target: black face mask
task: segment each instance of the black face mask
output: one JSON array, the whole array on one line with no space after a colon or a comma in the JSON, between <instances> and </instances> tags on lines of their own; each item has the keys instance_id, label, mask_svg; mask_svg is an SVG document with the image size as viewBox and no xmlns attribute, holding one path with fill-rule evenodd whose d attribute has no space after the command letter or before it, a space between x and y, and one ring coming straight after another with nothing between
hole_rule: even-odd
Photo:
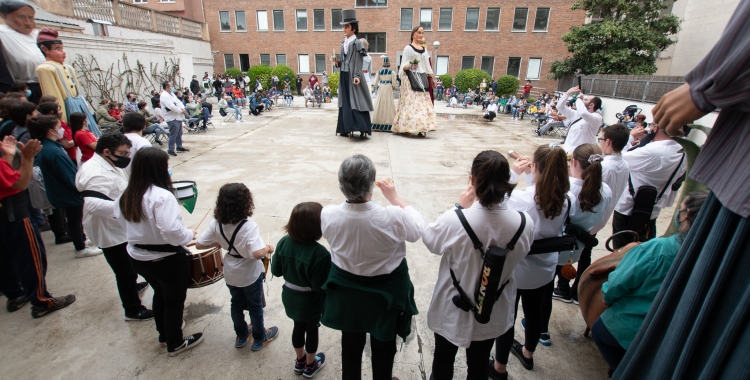
<instances>
[{"instance_id":1,"label":"black face mask","mask_svg":"<svg viewBox=\"0 0 750 380\"><path fill-rule=\"evenodd\" d=\"M113 163L115 167L123 169L127 167L130 163L132 158L128 157L120 157L113 155L109 156L111 162Z\"/></svg>"}]
</instances>

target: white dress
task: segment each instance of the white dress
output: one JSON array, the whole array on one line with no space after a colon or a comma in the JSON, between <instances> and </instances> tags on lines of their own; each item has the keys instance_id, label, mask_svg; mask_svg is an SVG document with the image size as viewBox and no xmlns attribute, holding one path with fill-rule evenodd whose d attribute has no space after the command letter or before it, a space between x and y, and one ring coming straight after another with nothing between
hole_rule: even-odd
<instances>
[{"instance_id":1,"label":"white dress","mask_svg":"<svg viewBox=\"0 0 750 380\"><path fill-rule=\"evenodd\" d=\"M418 50L411 45L407 45L404 49L399 69L400 87L400 94L398 106L392 129L393 133L408 133L412 134L423 133L437 129L437 123L434 108L429 93L412 90L408 77L404 70L404 66L408 65L412 59L419 59L417 73L421 73L432 74L433 72L429 64L429 57L425 49ZM424 83L425 87L428 87L428 83Z\"/></svg>"}]
</instances>

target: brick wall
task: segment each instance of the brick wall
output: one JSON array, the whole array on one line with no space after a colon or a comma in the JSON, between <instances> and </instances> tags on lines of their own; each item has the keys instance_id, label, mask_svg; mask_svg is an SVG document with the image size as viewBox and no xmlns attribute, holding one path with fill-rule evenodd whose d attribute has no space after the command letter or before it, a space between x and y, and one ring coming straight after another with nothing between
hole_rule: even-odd
<instances>
[{"instance_id":1,"label":"brick wall","mask_svg":"<svg viewBox=\"0 0 750 380\"><path fill-rule=\"evenodd\" d=\"M441 44L437 56L449 56L448 73L454 76L461 69L463 56L474 56L474 68L481 68L482 56L494 57L493 77L505 76L509 57L521 57L519 80L525 81L530 58L543 58L539 78L531 81L536 89L543 88L552 93L556 87L556 81L547 79L551 63L567 56L568 52L560 37L572 26L584 24L585 12L570 10L573 0L512 1L462 0L447 1L443 0L388 0L387 7L357 7L357 18L360 22L360 33L386 33L386 53L394 64L398 53L410 42L410 30L400 30L401 8L413 8L413 25L419 24L420 8L432 8L432 29L425 32L428 48L432 55L432 43L437 39ZM318 0L312 5L309 1L289 0L275 4L234 0L204 0L205 15L210 33L212 51L216 50L214 72L225 71L224 54L233 54L235 67L240 67L239 54L249 54L251 66L260 64L260 54L270 54L271 65L276 65L275 54L286 54L287 64L296 72L298 68L298 54L309 54L310 70L315 70L314 54L325 54L328 59L335 48L337 52L344 37L342 30L331 30L331 9L352 8L357 0L340 1ZM526 32L511 32L515 8L528 7ZM551 8L546 32L533 32L537 7ZM499 31L484 31L488 7L500 7ZM479 8L478 31L464 31L467 7ZM438 31L440 8L452 8L452 31ZM296 9L306 9L308 18L308 31L296 31ZM324 9L325 31L314 31L313 9ZM257 31L256 10L267 10L268 31ZM220 32L219 11L230 11L231 32ZM274 31L273 10L284 10L284 31ZM235 11L245 11L247 32L236 32ZM374 70L380 68L380 53L372 54ZM326 71L331 73L331 64L326 58ZM306 82L308 75L302 75Z\"/></svg>"}]
</instances>

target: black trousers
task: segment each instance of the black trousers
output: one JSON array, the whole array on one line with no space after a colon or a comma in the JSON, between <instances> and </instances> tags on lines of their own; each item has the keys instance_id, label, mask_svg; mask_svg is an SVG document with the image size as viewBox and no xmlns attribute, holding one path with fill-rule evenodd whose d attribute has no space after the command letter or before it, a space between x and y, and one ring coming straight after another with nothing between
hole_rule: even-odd
<instances>
[{"instance_id":1,"label":"black trousers","mask_svg":"<svg viewBox=\"0 0 750 380\"><path fill-rule=\"evenodd\" d=\"M319 341L319 332L318 324L320 317L307 321L294 321L294 325L292 335L292 343L294 348L305 348L306 352L310 354L318 353L317 352Z\"/></svg>"},{"instance_id":2,"label":"black trousers","mask_svg":"<svg viewBox=\"0 0 750 380\"><path fill-rule=\"evenodd\" d=\"M184 305L189 281L189 259L185 254L177 253L158 260L148 261L131 260L134 270L143 277L154 290L153 302L152 306L157 331L166 343L169 349L177 348L182 342L182 325Z\"/></svg>"},{"instance_id":3,"label":"black trousers","mask_svg":"<svg viewBox=\"0 0 750 380\"><path fill-rule=\"evenodd\" d=\"M490 121L491 121L496 117L496 113L492 111L491 111L487 113L489 114L484 115L483 118L488 119Z\"/></svg>"},{"instance_id":4,"label":"black trousers","mask_svg":"<svg viewBox=\"0 0 750 380\"><path fill-rule=\"evenodd\" d=\"M630 216L621 214L615 211L613 217L612 228L613 226L613 234L622 231L630 229ZM657 232L656 229L656 219L652 219L649 223L646 231L638 231L640 242L645 242L655 237ZM633 242L633 238L628 235L624 236L618 236L613 239L613 248L619 248Z\"/></svg>"},{"instance_id":5,"label":"black trousers","mask_svg":"<svg viewBox=\"0 0 750 380\"><path fill-rule=\"evenodd\" d=\"M366 341L366 332L342 332L342 380L360 380L362 377L362 355ZM370 336L372 368L372 380L392 380L392 374L394 361L396 350L396 343L395 339L390 341L380 341Z\"/></svg>"},{"instance_id":6,"label":"black trousers","mask_svg":"<svg viewBox=\"0 0 750 380\"><path fill-rule=\"evenodd\" d=\"M48 220L52 231L54 235L56 240L62 238L68 234L67 225L64 209L54 208L52 210L52 214L48 216Z\"/></svg>"},{"instance_id":7,"label":"black trousers","mask_svg":"<svg viewBox=\"0 0 750 380\"><path fill-rule=\"evenodd\" d=\"M249 104L249 108L250 114L257 116L261 113L263 112L264 106L265 105L261 104L256 106L250 105Z\"/></svg>"},{"instance_id":8,"label":"black trousers","mask_svg":"<svg viewBox=\"0 0 750 380\"><path fill-rule=\"evenodd\" d=\"M542 333L549 332L549 324L553 303L552 297L554 289L554 279L544 287L542 303L542 314L543 318L541 331ZM559 274L559 268L558 271Z\"/></svg>"},{"instance_id":9,"label":"black trousers","mask_svg":"<svg viewBox=\"0 0 750 380\"><path fill-rule=\"evenodd\" d=\"M0 224L0 289L8 299L15 299L25 295L33 306L47 307L52 305L52 296L47 292L45 276L47 267L46 252L38 228L32 224L28 217L22 219Z\"/></svg>"},{"instance_id":10,"label":"black trousers","mask_svg":"<svg viewBox=\"0 0 750 380\"><path fill-rule=\"evenodd\" d=\"M543 306L548 286L553 283L552 282L539 288L533 289L518 289L515 305L514 320L517 315L519 301L523 300L523 308L525 320L525 340L524 345L528 351L534 352L542 332L546 332L543 329L545 315ZM506 365L514 339L514 327L511 327L508 331L496 339L496 360L501 364ZM549 302L551 303L551 293Z\"/></svg>"},{"instance_id":11,"label":"black trousers","mask_svg":"<svg viewBox=\"0 0 750 380\"><path fill-rule=\"evenodd\" d=\"M432 378L435 380L449 380L453 379L455 357L459 348L439 334L435 333L435 350L432 367ZM466 350L467 370L466 380L486 380L488 377L488 361L495 338L482 341L472 341L470 345Z\"/></svg>"},{"instance_id":12,"label":"black trousers","mask_svg":"<svg viewBox=\"0 0 750 380\"><path fill-rule=\"evenodd\" d=\"M126 315L132 315L138 313L143 307L137 291L137 274L133 268L131 262L132 261L126 249L127 243L122 244L106 248L102 248L103 254L108 263L115 275L119 295Z\"/></svg>"},{"instance_id":13,"label":"black trousers","mask_svg":"<svg viewBox=\"0 0 750 380\"><path fill-rule=\"evenodd\" d=\"M68 232L72 239L76 250L81 250L85 249L85 237L82 223L83 213L83 204L78 206L64 208L68 224Z\"/></svg>"}]
</instances>

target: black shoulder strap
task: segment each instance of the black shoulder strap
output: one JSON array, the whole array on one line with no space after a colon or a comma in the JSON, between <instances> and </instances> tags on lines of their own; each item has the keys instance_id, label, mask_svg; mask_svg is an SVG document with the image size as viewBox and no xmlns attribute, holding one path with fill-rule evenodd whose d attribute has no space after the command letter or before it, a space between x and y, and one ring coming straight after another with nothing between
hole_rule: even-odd
<instances>
[{"instance_id":1,"label":"black shoulder strap","mask_svg":"<svg viewBox=\"0 0 750 380\"><path fill-rule=\"evenodd\" d=\"M521 217L521 222L519 228L513 237L506 246L507 250L511 251L514 249L515 245L520 237L521 234L525 228L526 222L525 214L523 212L519 212L519 213Z\"/></svg>"},{"instance_id":2,"label":"black shoulder strap","mask_svg":"<svg viewBox=\"0 0 750 380\"><path fill-rule=\"evenodd\" d=\"M234 246L234 242L237 235L239 231L242 227L247 221L246 219L240 222L237 226L233 234L232 235L231 239L227 239L226 235L224 233L223 228L221 223L216 223L218 224L220 233L227 243L228 243L227 254L233 257L238 258L243 258L239 253ZM233 249L238 254L231 254Z\"/></svg>"},{"instance_id":3,"label":"black shoulder strap","mask_svg":"<svg viewBox=\"0 0 750 380\"><path fill-rule=\"evenodd\" d=\"M660 193L656 200L657 203L660 199L661 199L665 192L667 188L671 186L674 178L677 172L678 172L685 157L685 156L684 152L681 157L680 161L675 169L672 173L669 179Z\"/></svg>"},{"instance_id":4,"label":"black shoulder strap","mask_svg":"<svg viewBox=\"0 0 750 380\"><path fill-rule=\"evenodd\" d=\"M113 201L114 200L104 194L96 191L90 190L85 190L80 193L81 198L88 197L90 197L105 200Z\"/></svg>"},{"instance_id":5,"label":"black shoulder strap","mask_svg":"<svg viewBox=\"0 0 750 380\"><path fill-rule=\"evenodd\" d=\"M568 201L568 207L566 213L566 217L564 225L565 225L566 228L571 222L569 214L570 214L571 204L572 203L566 193L565 199Z\"/></svg>"},{"instance_id":6,"label":"black shoulder strap","mask_svg":"<svg viewBox=\"0 0 750 380\"><path fill-rule=\"evenodd\" d=\"M568 125L568 128L572 127L573 125L582 120L582 118L579 118Z\"/></svg>"},{"instance_id":7,"label":"black shoulder strap","mask_svg":"<svg viewBox=\"0 0 750 380\"><path fill-rule=\"evenodd\" d=\"M478 238L469 224L461 210L457 208L455 211L462 225L466 231L472 241L474 248L480 251L480 253L484 254L482 248L483 244Z\"/></svg>"}]
</instances>

